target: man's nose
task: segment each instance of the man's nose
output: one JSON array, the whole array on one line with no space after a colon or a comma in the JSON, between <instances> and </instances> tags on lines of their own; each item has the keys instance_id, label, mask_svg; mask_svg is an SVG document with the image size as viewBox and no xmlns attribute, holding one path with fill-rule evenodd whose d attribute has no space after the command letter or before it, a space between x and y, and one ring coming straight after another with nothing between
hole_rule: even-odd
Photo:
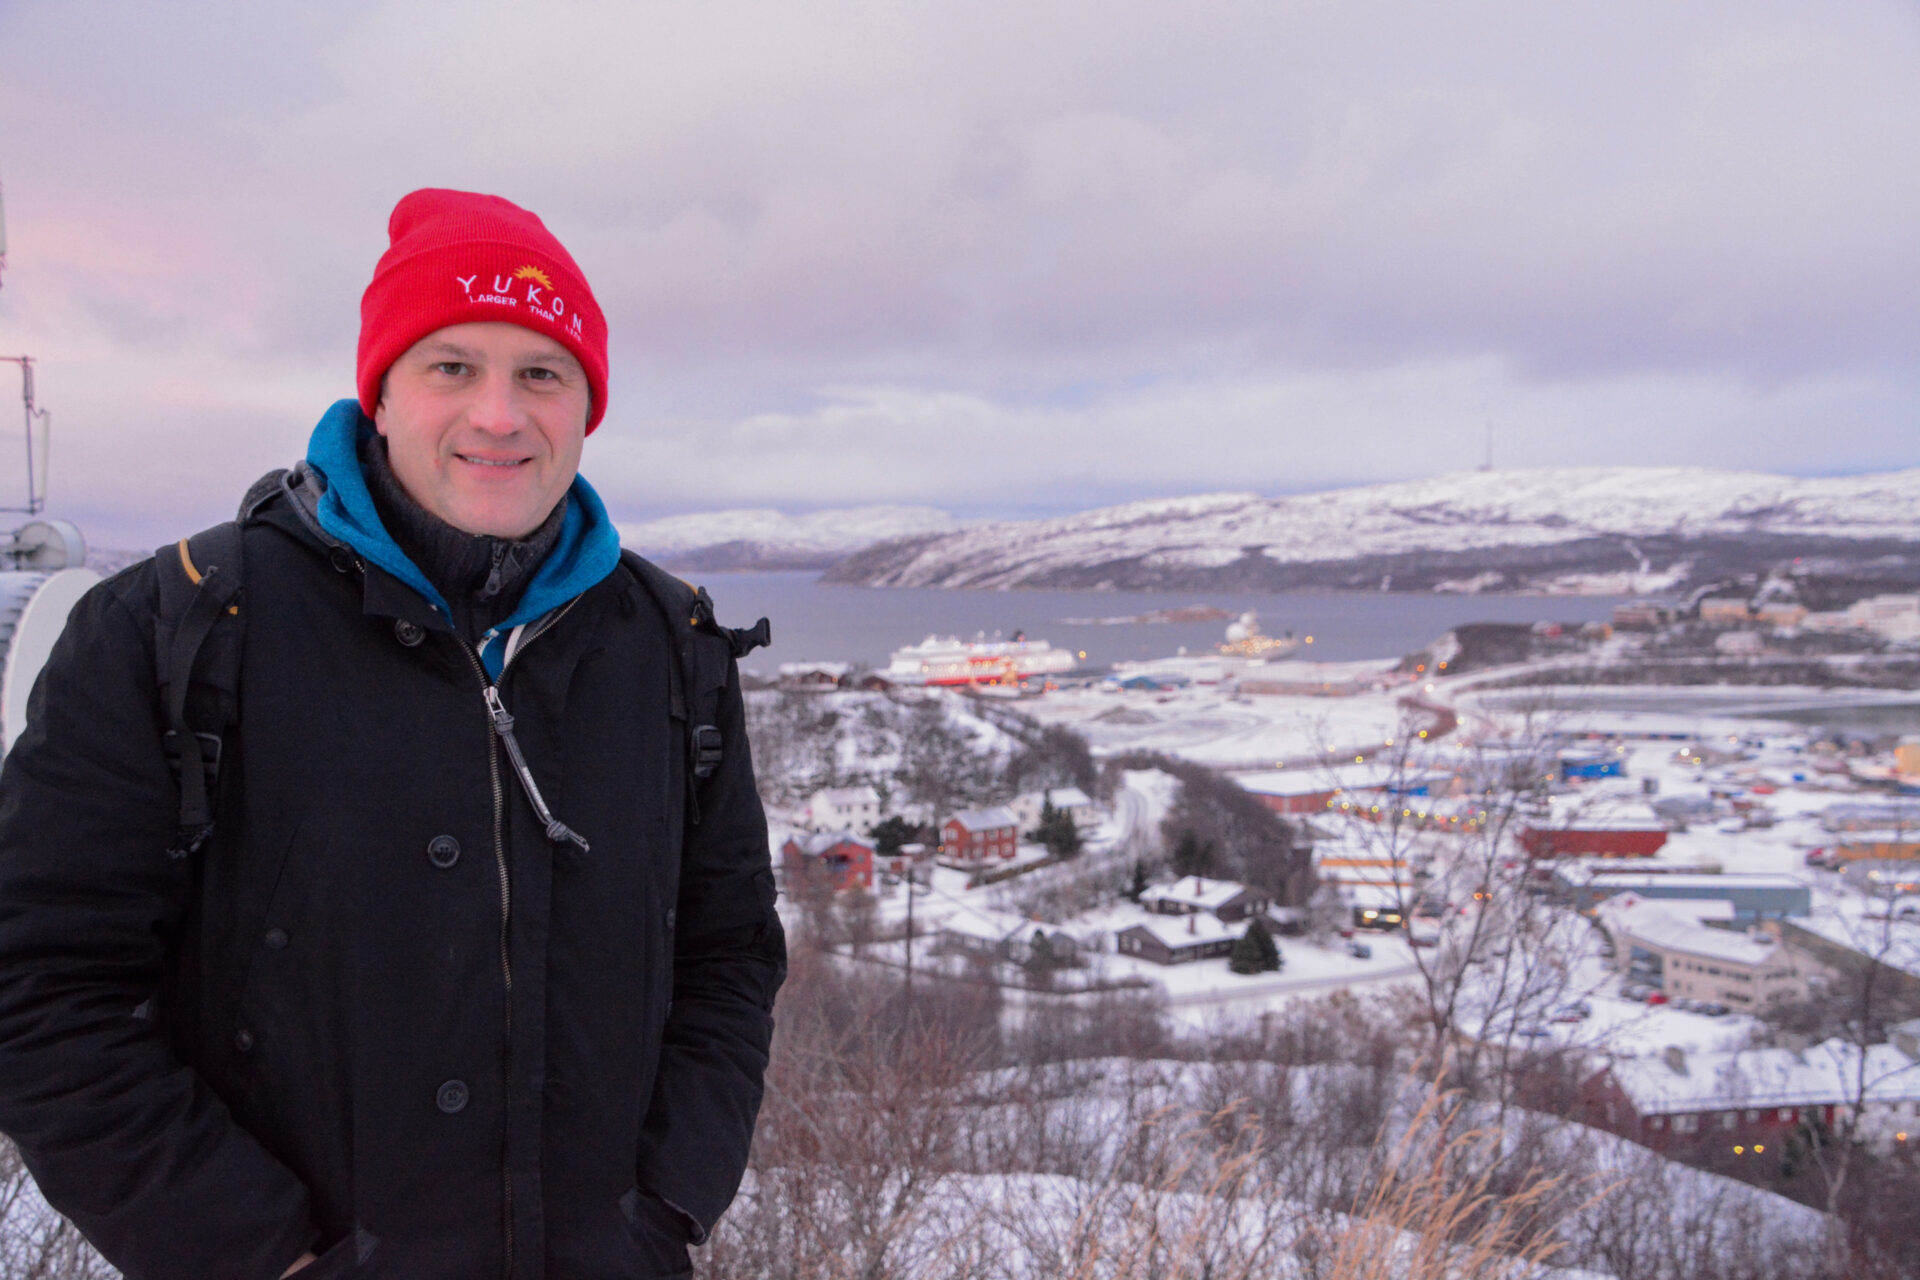
<instances>
[{"instance_id":1,"label":"man's nose","mask_svg":"<svg viewBox=\"0 0 1920 1280\"><path fill-rule=\"evenodd\" d=\"M504 434L517 430L521 424L521 415L518 403L517 388L510 373L496 373L489 371L481 379L468 409L468 422L475 428Z\"/></svg>"}]
</instances>

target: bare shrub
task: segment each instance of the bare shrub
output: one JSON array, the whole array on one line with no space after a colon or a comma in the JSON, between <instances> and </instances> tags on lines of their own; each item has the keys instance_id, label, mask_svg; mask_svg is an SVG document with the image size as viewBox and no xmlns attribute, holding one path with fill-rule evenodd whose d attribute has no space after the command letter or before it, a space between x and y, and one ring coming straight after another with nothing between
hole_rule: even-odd
<instances>
[{"instance_id":1,"label":"bare shrub","mask_svg":"<svg viewBox=\"0 0 1920 1280\"><path fill-rule=\"evenodd\" d=\"M1398 1138L1375 1149L1381 1158L1369 1191L1355 1203L1351 1217L1329 1228L1316 1223L1299 1250L1315 1280L1448 1280L1458 1277L1530 1277L1568 1248L1553 1228L1574 1208L1565 1202L1563 1180L1531 1169L1509 1189L1498 1186L1502 1143L1499 1132L1465 1126L1460 1095L1432 1088L1428 1091Z\"/></svg>"}]
</instances>

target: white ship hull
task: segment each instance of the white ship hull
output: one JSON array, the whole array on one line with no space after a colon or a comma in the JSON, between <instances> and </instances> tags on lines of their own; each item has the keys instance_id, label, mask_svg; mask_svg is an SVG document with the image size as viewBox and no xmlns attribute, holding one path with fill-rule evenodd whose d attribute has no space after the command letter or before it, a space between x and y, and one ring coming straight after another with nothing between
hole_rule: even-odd
<instances>
[{"instance_id":1,"label":"white ship hull","mask_svg":"<svg viewBox=\"0 0 1920 1280\"><path fill-rule=\"evenodd\" d=\"M945 686L1016 683L1030 677L1061 673L1073 669L1076 660L1071 652L1054 649L1048 642L1027 640L963 642L955 638L942 639L930 636L923 643L894 651L886 674L898 682Z\"/></svg>"}]
</instances>

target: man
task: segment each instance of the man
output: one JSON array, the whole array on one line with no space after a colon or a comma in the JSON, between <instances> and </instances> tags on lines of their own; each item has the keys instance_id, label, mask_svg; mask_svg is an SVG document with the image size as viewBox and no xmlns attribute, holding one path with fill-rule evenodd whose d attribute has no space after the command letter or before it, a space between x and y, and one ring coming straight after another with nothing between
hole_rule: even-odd
<instances>
[{"instance_id":1,"label":"man","mask_svg":"<svg viewBox=\"0 0 1920 1280\"><path fill-rule=\"evenodd\" d=\"M651 568L623 564L614 528L577 464L606 407L606 324L576 263L533 215L496 197L426 190L402 199L362 309L356 400L337 403L315 429L304 464L257 485L242 513L243 591L228 626L244 623L235 718L222 737L211 831L183 832L180 772L169 765L155 653L163 566L152 560L107 580L79 604L34 693L29 726L0 770L0 1129L15 1139L45 1194L129 1277L644 1278L679 1274L738 1188L757 1111L784 951L732 654L722 647L714 730L690 742L683 650L719 641L688 626L694 595L663 608ZM217 577L182 543L176 554L196 582Z\"/></svg>"}]
</instances>

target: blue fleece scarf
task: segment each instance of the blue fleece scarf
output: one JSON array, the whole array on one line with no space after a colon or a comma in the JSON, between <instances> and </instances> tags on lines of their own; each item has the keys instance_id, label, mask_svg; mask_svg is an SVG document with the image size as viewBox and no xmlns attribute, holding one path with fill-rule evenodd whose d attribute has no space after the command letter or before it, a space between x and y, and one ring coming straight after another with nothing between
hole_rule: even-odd
<instances>
[{"instance_id":1,"label":"blue fleece scarf","mask_svg":"<svg viewBox=\"0 0 1920 1280\"><path fill-rule=\"evenodd\" d=\"M310 439L306 461L328 481L316 515L323 530L422 595L447 619L454 615L442 595L398 545L381 522L360 467L359 444L376 430L354 399L336 401L317 424ZM584 477L576 475L569 489L561 530L555 545L536 570L512 615L487 634L478 650L490 677L498 678L503 664L505 645L499 638L574 598L611 574L619 563L620 539L600 499Z\"/></svg>"}]
</instances>

